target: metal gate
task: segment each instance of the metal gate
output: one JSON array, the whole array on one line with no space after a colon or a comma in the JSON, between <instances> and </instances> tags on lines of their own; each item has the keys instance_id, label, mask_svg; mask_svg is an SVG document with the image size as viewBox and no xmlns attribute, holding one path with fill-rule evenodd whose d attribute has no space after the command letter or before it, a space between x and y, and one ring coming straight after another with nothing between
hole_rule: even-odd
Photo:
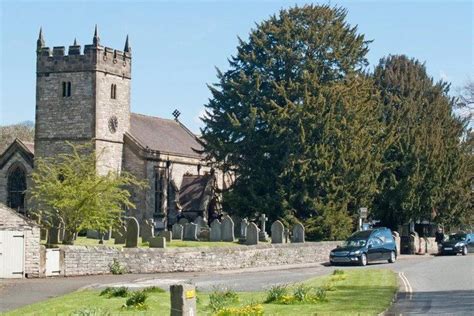
<instances>
[{"instance_id":1,"label":"metal gate","mask_svg":"<svg viewBox=\"0 0 474 316\"><path fill-rule=\"evenodd\" d=\"M45 275L48 276L55 276L60 275L60 249L56 248L52 249L46 249Z\"/></svg>"},{"instance_id":2,"label":"metal gate","mask_svg":"<svg viewBox=\"0 0 474 316\"><path fill-rule=\"evenodd\" d=\"M24 232L16 231L0 231L0 278L22 278L24 275L24 257L25 253L24 248Z\"/></svg>"}]
</instances>

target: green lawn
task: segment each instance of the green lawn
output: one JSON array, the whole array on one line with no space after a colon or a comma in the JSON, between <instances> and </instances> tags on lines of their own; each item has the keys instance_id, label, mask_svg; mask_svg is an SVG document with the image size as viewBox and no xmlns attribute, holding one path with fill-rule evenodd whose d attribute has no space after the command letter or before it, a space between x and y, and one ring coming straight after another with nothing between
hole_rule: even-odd
<instances>
[{"instance_id":1,"label":"green lawn","mask_svg":"<svg viewBox=\"0 0 474 316\"><path fill-rule=\"evenodd\" d=\"M262 304L265 315L376 315L388 307L397 289L396 274L389 270L357 269L357 270L345 270L346 280L330 281L332 276L319 277L303 282L307 285L318 287L329 282L333 285L333 290L327 292L327 301L316 303L286 305L280 304L263 304L266 296L266 292L238 292L239 302L232 306L243 306L253 303ZM125 311L120 308L127 299L123 298L106 298L99 296L99 292L87 290L73 293L21 308L4 315L69 315L73 312L89 308L110 312L110 315L169 315L169 293L151 293L147 301L149 307L148 311ZM198 310L200 315L213 315L208 306L209 302L209 293L198 293ZM97 313L95 314L81 314L84 315L106 315Z\"/></svg>"},{"instance_id":2,"label":"green lawn","mask_svg":"<svg viewBox=\"0 0 474 316\"><path fill-rule=\"evenodd\" d=\"M219 247L234 246L239 245L238 242L218 242L196 241L190 241L174 240L170 243L167 243L167 247L171 248L178 247ZM113 239L108 240L104 240L104 244L99 244L99 240L83 237L78 237L73 245L82 246L109 246L121 248L124 247L124 244L120 244L116 245ZM148 243L142 243L140 236L139 241L139 247L144 248L148 248Z\"/></svg>"}]
</instances>

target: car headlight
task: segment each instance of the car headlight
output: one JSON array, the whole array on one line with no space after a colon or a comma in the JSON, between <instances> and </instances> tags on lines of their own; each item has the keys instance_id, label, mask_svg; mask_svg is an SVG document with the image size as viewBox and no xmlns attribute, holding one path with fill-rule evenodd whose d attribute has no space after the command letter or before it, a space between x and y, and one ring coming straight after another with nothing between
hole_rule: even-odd
<instances>
[{"instance_id":1,"label":"car headlight","mask_svg":"<svg viewBox=\"0 0 474 316\"><path fill-rule=\"evenodd\" d=\"M330 254L332 256L335 254L334 251L331 251Z\"/></svg>"},{"instance_id":2,"label":"car headlight","mask_svg":"<svg viewBox=\"0 0 474 316\"><path fill-rule=\"evenodd\" d=\"M455 244L455 247L460 247L463 245L461 244L463 243L459 242Z\"/></svg>"},{"instance_id":3,"label":"car headlight","mask_svg":"<svg viewBox=\"0 0 474 316\"><path fill-rule=\"evenodd\" d=\"M358 250L350 252L350 255L357 255L361 253L361 250Z\"/></svg>"}]
</instances>

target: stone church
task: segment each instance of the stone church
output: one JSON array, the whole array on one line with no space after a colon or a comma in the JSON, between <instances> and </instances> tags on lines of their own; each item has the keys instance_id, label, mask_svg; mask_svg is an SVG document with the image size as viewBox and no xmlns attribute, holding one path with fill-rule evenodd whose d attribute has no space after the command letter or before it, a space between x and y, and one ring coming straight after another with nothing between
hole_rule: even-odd
<instances>
[{"instance_id":1,"label":"stone church","mask_svg":"<svg viewBox=\"0 0 474 316\"><path fill-rule=\"evenodd\" d=\"M83 52L76 42L67 49L63 46L50 48L46 47L41 29L37 43L35 142L30 143L17 139L0 155L0 201L21 212L28 212L28 201L25 197L25 191L31 184L30 177L36 157L52 157L68 149L66 141L76 144L92 141L99 158L97 168L98 174L126 171L149 183L148 189L133 192L133 198L136 208L127 212L142 222L153 217L157 229L174 224L179 208L185 217L192 219L199 215L207 218L210 212L219 209L219 190L230 184L229 179L218 170L214 170L203 162L201 155L194 150L202 149L196 136L178 120L179 112L174 112L175 119L168 119L132 113L130 101L132 74L132 52L127 35L123 51L102 46L96 27L92 45L85 45Z\"/></svg>"}]
</instances>

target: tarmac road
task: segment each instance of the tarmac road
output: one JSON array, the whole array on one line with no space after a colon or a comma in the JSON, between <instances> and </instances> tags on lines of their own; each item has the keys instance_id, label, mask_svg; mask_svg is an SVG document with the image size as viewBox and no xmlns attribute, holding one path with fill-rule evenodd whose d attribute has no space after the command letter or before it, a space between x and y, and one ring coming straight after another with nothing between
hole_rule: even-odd
<instances>
[{"instance_id":1,"label":"tarmac road","mask_svg":"<svg viewBox=\"0 0 474 316\"><path fill-rule=\"evenodd\" d=\"M159 286L167 290L170 284L181 282L193 282L201 291L211 290L215 287L224 287L231 288L237 291L257 291L268 288L276 284L298 282L312 277L331 273L336 268L320 263L316 264L258 268L229 271L222 271L211 273L177 273L112 275L77 277L41 279L34 279L0 280L0 312L17 308L21 306L72 292L81 288L102 288L108 286L127 286L131 288L137 288L151 286ZM371 264L367 267L349 266L336 267L340 269L358 269L389 268L400 274L401 295L388 314L393 315L416 313L421 314L467 314L474 309L474 254L465 257L457 256L444 257L422 256L401 256L395 264ZM413 291L410 297L409 288L402 280L405 276Z\"/></svg>"}]
</instances>

